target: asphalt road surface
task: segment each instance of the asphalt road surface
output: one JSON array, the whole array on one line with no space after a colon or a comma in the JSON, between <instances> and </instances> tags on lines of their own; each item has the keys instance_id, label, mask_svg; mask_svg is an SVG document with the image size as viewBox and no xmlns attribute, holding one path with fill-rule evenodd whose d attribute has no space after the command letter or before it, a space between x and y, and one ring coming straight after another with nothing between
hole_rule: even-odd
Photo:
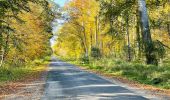
<instances>
[{"instance_id":1,"label":"asphalt road surface","mask_svg":"<svg viewBox=\"0 0 170 100\"><path fill-rule=\"evenodd\" d=\"M73 65L63 62L54 58L53 59L49 67L49 69L48 78L46 83L44 95L41 99L44 100L147 100L147 99L134 93L131 91L119 85L117 85L94 74L81 70Z\"/></svg>"}]
</instances>

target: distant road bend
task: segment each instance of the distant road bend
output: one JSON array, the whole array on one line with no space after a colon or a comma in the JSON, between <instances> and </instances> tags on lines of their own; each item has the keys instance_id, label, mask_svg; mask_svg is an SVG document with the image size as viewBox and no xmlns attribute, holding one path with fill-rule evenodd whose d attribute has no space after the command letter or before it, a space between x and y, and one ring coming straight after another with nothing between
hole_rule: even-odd
<instances>
[{"instance_id":1,"label":"distant road bend","mask_svg":"<svg viewBox=\"0 0 170 100\"><path fill-rule=\"evenodd\" d=\"M147 99L143 97L138 95L127 89L102 78L101 77L94 74L83 71L73 65L66 63L56 59L57 58L53 58L51 63L50 65L47 82L45 87L45 91L44 96L40 99L45 100L147 100Z\"/></svg>"}]
</instances>

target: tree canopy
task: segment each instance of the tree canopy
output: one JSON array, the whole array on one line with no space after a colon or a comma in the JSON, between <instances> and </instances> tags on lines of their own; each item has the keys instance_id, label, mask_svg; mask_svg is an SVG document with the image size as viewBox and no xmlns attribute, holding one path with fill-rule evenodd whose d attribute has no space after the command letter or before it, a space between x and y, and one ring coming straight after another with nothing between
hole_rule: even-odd
<instances>
[{"instance_id":1,"label":"tree canopy","mask_svg":"<svg viewBox=\"0 0 170 100\"><path fill-rule=\"evenodd\" d=\"M0 56L1 63L1 67L3 63L4 64L13 63L13 64L24 63L33 60L37 58L40 58L46 55L49 55L51 51L49 40L52 36L52 27L51 23L55 17L55 16L52 10L53 5L52 2L45 0L2 0L0 2L0 52L1 58Z\"/></svg>"},{"instance_id":2,"label":"tree canopy","mask_svg":"<svg viewBox=\"0 0 170 100\"><path fill-rule=\"evenodd\" d=\"M57 34L58 34L58 40L56 41L55 52L57 55L70 58L78 59L84 57L91 59L93 54L91 55L94 51L92 50L99 50L98 54L102 57L111 57L114 59L120 58L125 60L132 61L138 60L146 62L148 64L158 64L164 58L170 57L168 55L166 56L164 55L169 53L169 16L169 2L166 0L106 0L72 0L67 3L64 8L67 13L69 17Z\"/></svg>"}]
</instances>

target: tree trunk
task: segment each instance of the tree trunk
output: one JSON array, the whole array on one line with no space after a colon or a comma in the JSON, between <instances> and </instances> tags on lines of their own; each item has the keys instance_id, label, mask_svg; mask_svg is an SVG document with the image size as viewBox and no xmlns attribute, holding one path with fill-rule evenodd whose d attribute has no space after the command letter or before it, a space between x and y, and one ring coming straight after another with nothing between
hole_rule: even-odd
<instances>
[{"instance_id":1,"label":"tree trunk","mask_svg":"<svg viewBox=\"0 0 170 100\"><path fill-rule=\"evenodd\" d=\"M150 31L148 17L147 11L146 2L145 0L138 0L139 9L140 17L141 24L142 34L144 45L145 47L146 61L147 64L156 64L157 66L158 62L154 53L154 47L151 36Z\"/></svg>"},{"instance_id":2,"label":"tree trunk","mask_svg":"<svg viewBox=\"0 0 170 100\"><path fill-rule=\"evenodd\" d=\"M3 60L4 56L3 58L4 53L3 49L4 51L3 46L3 31L2 22L0 20L0 67L1 67L3 63ZM0 15L0 19L3 19L2 15L1 17Z\"/></svg>"},{"instance_id":3,"label":"tree trunk","mask_svg":"<svg viewBox=\"0 0 170 100\"><path fill-rule=\"evenodd\" d=\"M170 24L168 23L167 26L167 30L170 37Z\"/></svg>"},{"instance_id":4,"label":"tree trunk","mask_svg":"<svg viewBox=\"0 0 170 100\"><path fill-rule=\"evenodd\" d=\"M136 15L136 38L138 50L138 55L137 53L139 60L141 57L141 52L142 54L141 45L142 47L141 42L140 29L140 24L139 11L137 6Z\"/></svg>"},{"instance_id":5,"label":"tree trunk","mask_svg":"<svg viewBox=\"0 0 170 100\"><path fill-rule=\"evenodd\" d=\"M1 61L0 59L0 67L2 67L4 61L3 57L4 59L4 51L2 47L1 49L0 53L1 51L0 57Z\"/></svg>"},{"instance_id":6,"label":"tree trunk","mask_svg":"<svg viewBox=\"0 0 170 100\"><path fill-rule=\"evenodd\" d=\"M101 40L100 45L101 54L103 57L104 52L103 51L103 43L104 45L103 40Z\"/></svg>"},{"instance_id":7,"label":"tree trunk","mask_svg":"<svg viewBox=\"0 0 170 100\"><path fill-rule=\"evenodd\" d=\"M126 18L126 30L127 36L128 48L128 61L131 61L131 51L130 48L131 50L130 46L130 42L129 29L129 15L127 15Z\"/></svg>"},{"instance_id":8,"label":"tree trunk","mask_svg":"<svg viewBox=\"0 0 170 100\"><path fill-rule=\"evenodd\" d=\"M90 29L90 49L92 49L93 45L93 32L91 27Z\"/></svg>"},{"instance_id":9,"label":"tree trunk","mask_svg":"<svg viewBox=\"0 0 170 100\"><path fill-rule=\"evenodd\" d=\"M96 26L95 24L96 27L95 38L95 45L97 48L98 44L98 16L96 16L95 21Z\"/></svg>"},{"instance_id":10,"label":"tree trunk","mask_svg":"<svg viewBox=\"0 0 170 100\"><path fill-rule=\"evenodd\" d=\"M85 55L87 58L89 54L88 49L87 42L86 31L85 26L83 21L82 26L83 29L82 29L84 40L83 38L84 41L85 51Z\"/></svg>"}]
</instances>

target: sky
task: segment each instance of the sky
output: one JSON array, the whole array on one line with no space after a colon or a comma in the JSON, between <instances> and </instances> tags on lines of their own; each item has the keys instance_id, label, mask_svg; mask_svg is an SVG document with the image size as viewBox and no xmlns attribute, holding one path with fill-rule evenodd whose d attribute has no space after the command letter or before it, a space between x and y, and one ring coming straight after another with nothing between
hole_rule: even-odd
<instances>
[{"instance_id":1,"label":"sky","mask_svg":"<svg viewBox=\"0 0 170 100\"><path fill-rule=\"evenodd\" d=\"M68 0L55 0L53 1L61 6L59 7L63 7L64 5ZM55 44L55 40L57 39L57 35L56 37L55 35L51 38L50 43L51 41L51 43L52 48ZM58 26L53 26L53 34L55 34L56 31L57 33L57 30L62 26L60 25L56 25ZM58 20L59 22L63 20Z\"/></svg>"},{"instance_id":2,"label":"sky","mask_svg":"<svg viewBox=\"0 0 170 100\"><path fill-rule=\"evenodd\" d=\"M53 1L61 6L65 6L63 5L68 1L66 0L55 0Z\"/></svg>"}]
</instances>

